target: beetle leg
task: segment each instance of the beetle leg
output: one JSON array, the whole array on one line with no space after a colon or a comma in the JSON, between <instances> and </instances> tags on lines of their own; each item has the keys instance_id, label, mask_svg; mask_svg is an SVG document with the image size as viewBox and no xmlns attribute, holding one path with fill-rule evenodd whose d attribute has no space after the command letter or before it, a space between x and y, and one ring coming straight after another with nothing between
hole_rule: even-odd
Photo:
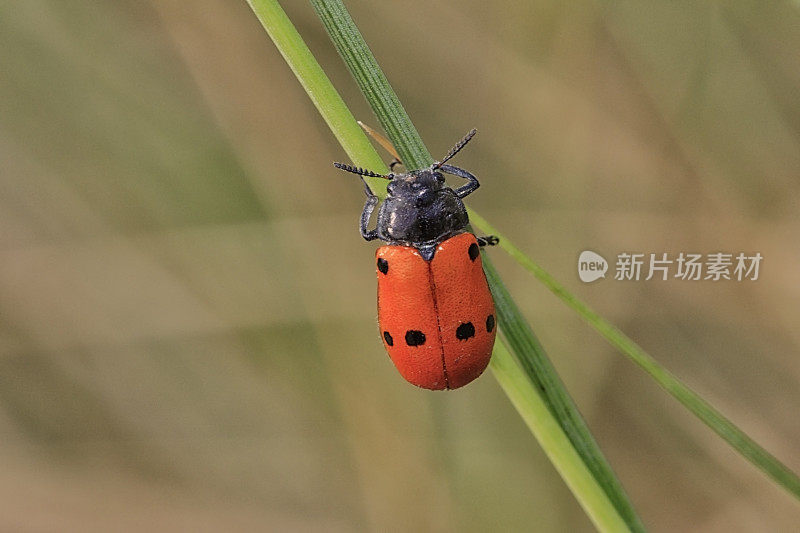
<instances>
[{"instance_id":1,"label":"beetle leg","mask_svg":"<svg viewBox=\"0 0 800 533\"><path fill-rule=\"evenodd\" d=\"M369 220L379 199L371 190L362 175L361 179L364 185L364 189L367 197L362 213L360 221L360 231L363 238L368 241L378 238L378 234L377 229L368 230L368 226Z\"/></svg>"},{"instance_id":2,"label":"beetle leg","mask_svg":"<svg viewBox=\"0 0 800 533\"><path fill-rule=\"evenodd\" d=\"M489 235L481 237L475 237L480 247L487 246L493 246L499 244L499 238L493 235Z\"/></svg>"},{"instance_id":3,"label":"beetle leg","mask_svg":"<svg viewBox=\"0 0 800 533\"><path fill-rule=\"evenodd\" d=\"M463 198L476 190L480 185L478 179L471 173L458 167L444 164L438 167L444 172L469 180L467 184L460 187L454 191L458 198Z\"/></svg>"}]
</instances>

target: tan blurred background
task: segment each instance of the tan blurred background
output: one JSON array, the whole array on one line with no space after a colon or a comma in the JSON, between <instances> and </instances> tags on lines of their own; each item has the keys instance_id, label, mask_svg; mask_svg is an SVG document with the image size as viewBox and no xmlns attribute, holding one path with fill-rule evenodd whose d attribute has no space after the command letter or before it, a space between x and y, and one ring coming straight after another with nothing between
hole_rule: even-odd
<instances>
[{"instance_id":1,"label":"tan blurred background","mask_svg":"<svg viewBox=\"0 0 800 533\"><path fill-rule=\"evenodd\" d=\"M406 385L384 355L375 326L374 246L363 242L355 229L363 198L358 181L330 167L344 155L243 0L176 1L1 1L0 13L0 531L483 531L487 530L592 531L590 524L490 375L455 393L429 393ZM800 8L788 2L670 2L446 1L378 2L351 0L351 11L431 150L441 155L473 125L481 133L457 161L483 179L470 203L577 294L609 318L795 470L800 470L800 281L800 181ZM789 531L800 523L800 506L717 438L497 249L492 254L646 523L654 531ZM613 257L617 252L760 252L765 258L758 282L604 281L584 286L575 275L576 256L586 248ZM284 1L285 7L358 118L376 123L306 2Z\"/></svg>"}]
</instances>

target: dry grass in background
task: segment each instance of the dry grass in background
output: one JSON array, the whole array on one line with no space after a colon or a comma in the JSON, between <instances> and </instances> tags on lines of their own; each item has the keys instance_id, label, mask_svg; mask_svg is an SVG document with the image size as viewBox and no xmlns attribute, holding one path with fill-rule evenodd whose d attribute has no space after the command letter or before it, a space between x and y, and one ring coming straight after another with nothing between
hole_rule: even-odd
<instances>
[{"instance_id":1,"label":"dry grass in background","mask_svg":"<svg viewBox=\"0 0 800 533\"><path fill-rule=\"evenodd\" d=\"M207 0L192 12L173 0L3 3L0 24L0 433L0 529L43 530L399 529L523 529L535 523L542 532L592 528L491 377L453 394L427 394L403 383L382 351L374 321L373 247L363 243L355 230L362 201L360 185L329 166L342 154L244 2ZM484 184L471 203L580 295L797 471L800 434L798 353L800 116L796 104L800 12L790 4L514 2L500 10L477 0L396 5L352 0L349 6L431 149L442 151L472 125L482 132L461 160ZM507 258L493 254L646 523L654 531L788 530L800 519L797 504L696 421ZM590 247L610 256L620 251L760 251L765 257L761 279L756 283L612 282L583 286L573 272L577 253ZM291 16L360 119L371 117L306 2L285 2Z\"/></svg>"}]
</instances>

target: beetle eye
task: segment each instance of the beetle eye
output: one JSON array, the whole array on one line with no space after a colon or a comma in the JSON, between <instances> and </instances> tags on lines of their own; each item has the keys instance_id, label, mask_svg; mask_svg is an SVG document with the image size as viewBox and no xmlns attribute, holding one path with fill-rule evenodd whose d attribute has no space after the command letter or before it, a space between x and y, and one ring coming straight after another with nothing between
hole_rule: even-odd
<instances>
[{"instance_id":1,"label":"beetle eye","mask_svg":"<svg viewBox=\"0 0 800 533\"><path fill-rule=\"evenodd\" d=\"M437 182L442 183L445 181L443 174L437 172L434 174L437 181Z\"/></svg>"}]
</instances>

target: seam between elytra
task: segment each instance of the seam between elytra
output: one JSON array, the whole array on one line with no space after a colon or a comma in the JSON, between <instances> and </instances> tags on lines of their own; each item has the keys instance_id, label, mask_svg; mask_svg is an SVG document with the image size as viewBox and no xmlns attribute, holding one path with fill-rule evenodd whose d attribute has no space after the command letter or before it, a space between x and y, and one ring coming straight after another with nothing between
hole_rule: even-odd
<instances>
[{"instance_id":1,"label":"seam between elytra","mask_svg":"<svg viewBox=\"0 0 800 533\"><path fill-rule=\"evenodd\" d=\"M436 293L436 286L433 273L432 264L432 258L431 261L426 261L428 269L430 286L432 297L434 312L436 318L439 343L441 347L441 358L443 371L443 375L445 382L445 388L449 390L449 379L446 366L445 357L445 349L441 324Z\"/></svg>"}]
</instances>

